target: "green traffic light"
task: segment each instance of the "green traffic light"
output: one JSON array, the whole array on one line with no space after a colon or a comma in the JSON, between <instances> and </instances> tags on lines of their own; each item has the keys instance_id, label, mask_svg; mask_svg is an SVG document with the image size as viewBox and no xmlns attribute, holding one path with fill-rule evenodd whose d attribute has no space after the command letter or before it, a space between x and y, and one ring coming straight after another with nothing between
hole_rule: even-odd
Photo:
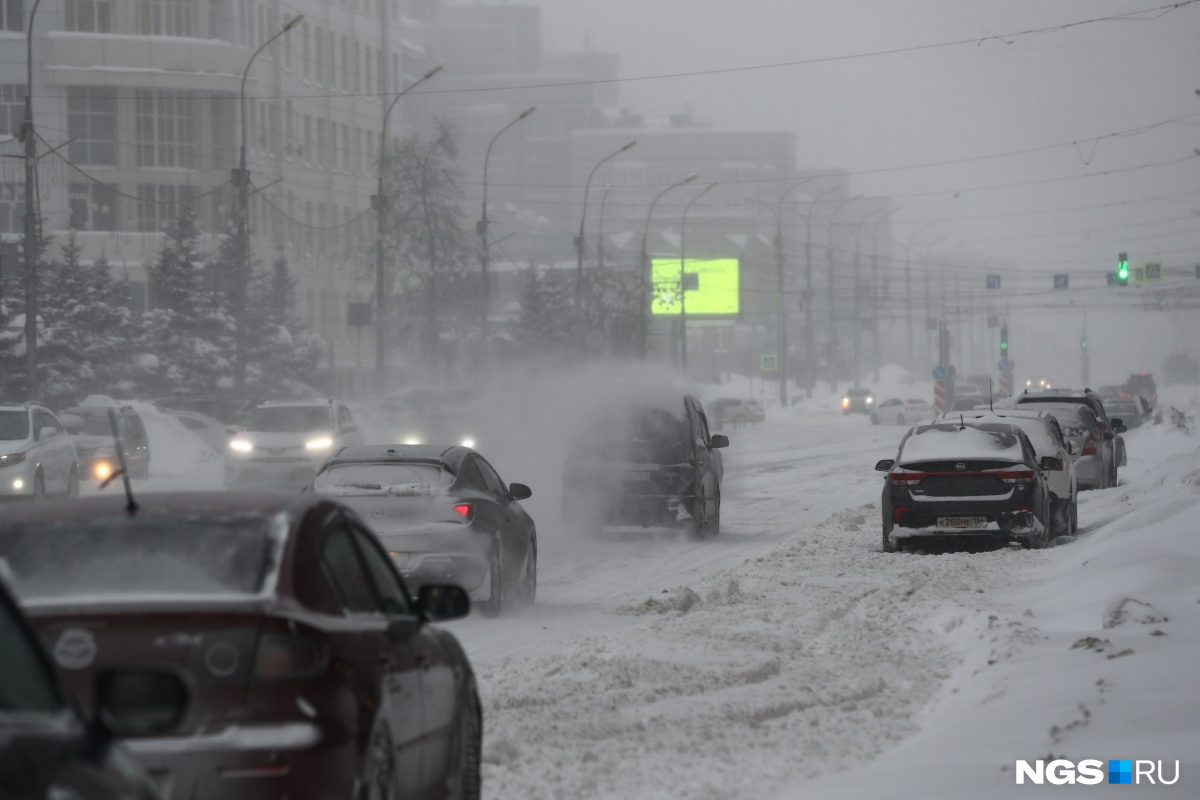
<instances>
[{"instance_id":1,"label":"green traffic light","mask_svg":"<svg viewBox=\"0 0 1200 800\"><path fill-rule=\"evenodd\" d=\"M1081 342L1082 349L1087 349L1087 340L1083 339Z\"/></svg>"},{"instance_id":2,"label":"green traffic light","mask_svg":"<svg viewBox=\"0 0 1200 800\"><path fill-rule=\"evenodd\" d=\"M1117 276L1122 280L1127 280L1129 273L1128 266L1128 262L1121 262L1118 269Z\"/></svg>"},{"instance_id":3,"label":"green traffic light","mask_svg":"<svg viewBox=\"0 0 1200 800\"><path fill-rule=\"evenodd\" d=\"M1001 345L1001 350L1007 350L1008 348L1008 342L1006 341L1002 341L1000 347Z\"/></svg>"}]
</instances>

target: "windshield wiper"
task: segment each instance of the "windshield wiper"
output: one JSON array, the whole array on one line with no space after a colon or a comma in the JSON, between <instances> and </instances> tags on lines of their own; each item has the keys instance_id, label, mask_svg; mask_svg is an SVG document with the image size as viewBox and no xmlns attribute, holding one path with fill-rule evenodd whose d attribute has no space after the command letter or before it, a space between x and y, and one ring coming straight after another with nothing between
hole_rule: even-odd
<instances>
[{"instance_id":1,"label":"windshield wiper","mask_svg":"<svg viewBox=\"0 0 1200 800\"><path fill-rule=\"evenodd\" d=\"M382 490L383 487L379 484L353 483L347 483L343 484L339 484L335 485L335 488L353 488L367 490Z\"/></svg>"}]
</instances>

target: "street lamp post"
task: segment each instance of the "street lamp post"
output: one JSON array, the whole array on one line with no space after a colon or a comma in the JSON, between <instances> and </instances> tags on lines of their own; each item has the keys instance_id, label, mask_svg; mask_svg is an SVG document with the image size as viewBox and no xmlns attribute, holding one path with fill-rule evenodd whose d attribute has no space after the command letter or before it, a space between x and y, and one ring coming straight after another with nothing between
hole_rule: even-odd
<instances>
[{"instance_id":1,"label":"street lamp post","mask_svg":"<svg viewBox=\"0 0 1200 800\"><path fill-rule=\"evenodd\" d=\"M929 244L926 253L925 262L924 288L925 302L926 357L934 363L933 358L933 334L934 328L929 324L932 319L932 303L931 280L932 265L931 261L933 248L951 235L947 233L939 237Z\"/></svg>"},{"instance_id":2,"label":"street lamp post","mask_svg":"<svg viewBox=\"0 0 1200 800\"><path fill-rule=\"evenodd\" d=\"M831 392L836 394L838 379L838 357L836 303L835 291L836 275L833 238L834 222L837 215L847 204L859 199L863 196L858 194L854 197L845 199L839 202L832 213L827 227L828 235L828 242L827 255L829 274L828 298L829 302L830 335L829 356Z\"/></svg>"},{"instance_id":3,"label":"street lamp post","mask_svg":"<svg viewBox=\"0 0 1200 800\"><path fill-rule=\"evenodd\" d=\"M37 371L37 316L38 308L37 285L37 264L39 251L37 230L39 213L36 190L36 139L32 106L32 35L35 16L41 0L35 0L31 10L27 27L27 80L25 102L25 118L19 132L24 146L24 173L25 177L24 196L25 209L24 222L24 284L25 314L24 330L27 396L31 400L37 398L39 391Z\"/></svg>"},{"instance_id":4,"label":"street lamp post","mask_svg":"<svg viewBox=\"0 0 1200 800\"><path fill-rule=\"evenodd\" d=\"M249 226L249 192L250 180L247 165L247 142L246 83L250 69L255 60L269 45L292 29L303 19L303 15L298 15L285 23L282 28L263 42L252 54L245 67L241 81L239 100L240 122L240 140L239 163L232 176L238 195L237 233L238 241L238 260L234 304L236 330L235 343L235 382L239 390L244 389L245 375L245 362L247 338L245 300L250 263Z\"/></svg>"},{"instance_id":5,"label":"street lamp post","mask_svg":"<svg viewBox=\"0 0 1200 800\"><path fill-rule=\"evenodd\" d=\"M597 264L599 268L603 269L605 264L604 253L604 222L605 210L608 196L612 186L605 186L600 207L598 228L597 247Z\"/></svg>"},{"instance_id":6,"label":"street lamp post","mask_svg":"<svg viewBox=\"0 0 1200 800\"><path fill-rule=\"evenodd\" d=\"M905 248L905 281L907 333L908 363L909 370L915 372L917 365L915 354L913 324L915 311L913 305L911 274L911 257L910 253L915 237L935 224L930 223L912 233Z\"/></svg>"},{"instance_id":7,"label":"street lamp post","mask_svg":"<svg viewBox=\"0 0 1200 800\"><path fill-rule=\"evenodd\" d=\"M887 219L896 214L902 207L884 209L888 212L886 217L876 222L872 237L872 254L871 258L872 278L872 303L873 307L872 320L872 354L873 380L877 385L880 379L880 336L879 313L882 309L883 303L878 301L876 292L881 294L879 281L878 245L879 226ZM887 299L885 294L883 301Z\"/></svg>"},{"instance_id":8,"label":"street lamp post","mask_svg":"<svg viewBox=\"0 0 1200 800\"><path fill-rule=\"evenodd\" d=\"M634 140L629 142L614 152L607 155L598 161L592 169L585 184L583 207L580 223L579 232L575 239L575 243L577 255L577 271L574 289L574 303L578 332L579 348L582 353L585 345L587 325L584 317L582 303L583 262L585 253L585 227L590 184L597 170L605 163L634 147L638 143Z\"/></svg>"},{"instance_id":9,"label":"street lamp post","mask_svg":"<svg viewBox=\"0 0 1200 800\"><path fill-rule=\"evenodd\" d=\"M685 373L687 369L687 334L686 329L687 319L686 312L685 247L686 225L687 217L691 207L702 196L718 185L716 181L704 187L686 206L682 218L680 236L680 277L679 281L680 321L679 331L680 339L680 364Z\"/></svg>"},{"instance_id":10,"label":"street lamp post","mask_svg":"<svg viewBox=\"0 0 1200 800\"><path fill-rule=\"evenodd\" d=\"M487 200L488 178L488 167L492 148L499 137L509 129L535 112L537 106L531 106L523 111L514 119L500 129L491 139L486 150L483 173L482 217L476 227L481 243L480 257L482 288L482 301L480 325L481 341L480 364L486 364L490 334L488 316L490 301L489 271L490 261L488 238L488 205Z\"/></svg>"},{"instance_id":11,"label":"street lamp post","mask_svg":"<svg viewBox=\"0 0 1200 800\"><path fill-rule=\"evenodd\" d=\"M812 247L812 223L817 205L823 197L837 190L841 186L834 186L818 195L811 201L808 214L801 214L806 220L805 253L805 289L804 293L805 313L804 327L807 370L805 385L805 399L811 399L815 380L815 353L813 315L813 270Z\"/></svg>"},{"instance_id":12,"label":"street lamp post","mask_svg":"<svg viewBox=\"0 0 1200 800\"><path fill-rule=\"evenodd\" d=\"M641 273L639 277L639 303L640 307L639 322L639 357L644 359L646 355L648 317L650 312L647 284L651 266L647 251L647 243L648 231L654 208L659 200L668 192L674 189L691 183L699 177L698 173L691 173L682 180L663 188L653 199L648 210L641 242Z\"/></svg>"},{"instance_id":13,"label":"street lamp post","mask_svg":"<svg viewBox=\"0 0 1200 800\"><path fill-rule=\"evenodd\" d=\"M420 78L399 92L393 99L383 114L379 158L377 193L371 199L376 215L376 321L375 363L376 376L381 392L388 387L385 369L386 336L388 307L388 296L384 255L384 236L386 212L389 202L384 190L385 165L389 117L400 98L441 71L443 66L439 65L428 71ZM430 303L434 302L435 298L431 289ZM431 272L435 265L430 264Z\"/></svg>"},{"instance_id":14,"label":"street lamp post","mask_svg":"<svg viewBox=\"0 0 1200 800\"><path fill-rule=\"evenodd\" d=\"M854 224L855 247L853 259L853 292L852 296L853 320L853 381L855 388L859 388L861 368L862 328L861 311L860 270L861 238L864 227L868 220L887 209L880 209L869 214Z\"/></svg>"}]
</instances>

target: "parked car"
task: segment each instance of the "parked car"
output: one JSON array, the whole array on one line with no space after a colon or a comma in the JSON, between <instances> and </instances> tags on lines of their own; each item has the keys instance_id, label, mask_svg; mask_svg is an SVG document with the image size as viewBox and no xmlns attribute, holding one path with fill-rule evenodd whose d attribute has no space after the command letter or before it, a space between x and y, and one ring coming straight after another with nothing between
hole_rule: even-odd
<instances>
[{"instance_id":1,"label":"parked car","mask_svg":"<svg viewBox=\"0 0 1200 800\"><path fill-rule=\"evenodd\" d=\"M721 434L710 434L705 413L694 397L686 396L674 407L638 406L614 410L608 417L594 419L587 428L580 430L569 445L564 464L563 517L565 522L578 521L594 532L609 526L668 527L683 529L692 538L712 537L719 532L723 465L720 449L729 446L729 439Z\"/></svg>"},{"instance_id":2,"label":"parked car","mask_svg":"<svg viewBox=\"0 0 1200 800\"><path fill-rule=\"evenodd\" d=\"M79 469L76 463L76 446L60 421L48 408L36 403L25 403L21 405L0 406L0 498L30 498L39 500L50 494L77 496L79 488Z\"/></svg>"},{"instance_id":3,"label":"parked car","mask_svg":"<svg viewBox=\"0 0 1200 800\"><path fill-rule=\"evenodd\" d=\"M218 454L223 455L227 452L231 434L229 427L218 420L199 412L173 409L161 409L163 413L179 420L182 425L196 435L205 445Z\"/></svg>"},{"instance_id":4,"label":"parked car","mask_svg":"<svg viewBox=\"0 0 1200 800\"><path fill-rule=\"evenodd\" d=\"M710 403L707 408L707 414L714 430L722 430L724 423L731 423L735 429L749 423L755 424L766 420L765 408L758 401L751 399L729 398L721 398Z\"/></svg>"},{"instance_id":5,"label":"parked car","mask_svg":"<svg viewBox=\"0 0 1200 800\"><path fill-rule=\"evenodd\" d=\"M1130 375L1125 384L1126 391L1131 394L1136 394L1144 398L1150 403L1152 407L1156 407L1158 399L1157 388L1153 376L1146 372L1142 372Z\"/></svg>"},{"instance_id":6,"label":"parked car","mask_svg":"<svg viewBox=\"0 0 1200 800\"><path fill-rule=\"evenodd\" d=\"M869 389L854 388L847 390L840 403L844 414L857 413L869 414L875 407L875 398L873 392Z\"/></svg>"},{"instance_id":7,"label":"parked car","mask_svg":"<svg viewBox=\"0 0 1200 800\"><path fill-rule=\"evenodd\" d=\"M1048 411L1025 409L1003 409L995 411L978 411L963 415L962 411L955 414L946 413L939 421L950 423L965 420L966 424L977 425L984 423L1008 423L1020 428L1029 438L1039 463L1047 456L1054 457L1056 467L1044 470L1050 494L1052 532L1054 536L1073 534L1077 529L1078 476L1070 442L1065 438L1062 427L1056 418Z\"/></svg>"},{"instance_id":8,"label":"parked car","mask_svg":"<svg viewBox=\"0 0 1200 800\"><path fill-rule=\"evenodd\" d=\"M146 669L182 670L192 693L189 709L171 735L148 735L127 743L135 758L176 798L288 797L293 798L454 798L479 796L480 708L472 668L456 638L428 623L464 616L470 603L461 586L425 585L415 601L379 541L356 513L330 498L317 495L198 492L143 495L131 514L122 495L95 496L56 508L30 505L0 521L0 553L12 574L14 590L85 707L101 702L96 676L133 658Z\"/></svg>"},{"instance_id":9,"label":"parked car","mask_svg":"<svg viewBox=\"0 0 1200 800\"><path fill-rule=\"evenodd\" d=\"M362 436L350 410L340 401L331 398L326 400L292 401L269 401L256 407L229 442L226 461L226 487L231 488L256 488L268 487L300 489L309 485L328 456L342 447L362 444Z\"/></svg>"},{"instance_id":10,"label":"parked car","mask_svg":"<svg viewBox=\"0 0 1200 800\"><path fill-rule=\"evenodd\" d=\"M909 425L913 423L933 416L933 408L928 402L920 398L911 398L904 400L897 398L890 398L880 403L871 413L870 418L873 424L886 424Z\"/></svg>"},{"instance_id":11,"label":"parked car","mask_svg":"<svg viewBox=\"0 0 1200 800\"><path fill-rule=\"evenodd\" d=\"M60 412L61 421L71 435L77 452L78 473L81 479L103 481L115 473L118 467L114 440L108 414L109 406L73 406ZM130 478L147 479L150 473L151 453L149 437L140 415L129 405L114 407L117 415L117 426Z\"/></svg>"},{"instance_id":12,"label":"parked car","mask_svg":"<svg viewBox=\"0 0 1200 800\"><path fill-rule=\"evenodd\" d=\"M1026 379L1023 389L1026 392L1041 392L1053 389L1052 381L1048 378L1035 376Z\"/></svg>"},{"instance_id":13,"label":"parked car","mask_svg":"<svg viewBox=\"0 0 1200 800\"><path fill-rule=\"evenodd\" d=\"M133 762L125 748L114 740L122 735L168 734L178 723L187 708L188 693L182 680L173 673L147 669L109 668L97 673L92 713L85 713L40 642L35 631L0 580L0 718L0 797L18 800L61 800L67 798L94 798L98 800L158 800L160 796L152 779ZM87 631L69 627L60 639L69 633L82 643ZM81 658L84 652L61 649L59 659Z\"/></svg>"},{"instance_id":14,"label":"parked car","mask_svg":"<svg viewBox=\"0 0 1200 800\"><path fill-rule=\"evenodd\" d=\"M1024 408L1035 408L1052 414L1059 422L1065 437L1072 447L1072 454L1075 459L1078 483L1081 490L1104 489L1115 485L1116 466L1112 461L1116 456L1115 448L1105 447L1106 437L1114 434L1103 434L1099 422L1089 407L1080 404L1064 403L1058 404L1048 403Z\"/></svg>"},{"instance_id":15,"label":"parked car","mask_svg":"<svg viewBox=\"0 0 1200 800\"><path fill-rule=\"evenodd\" d=\"M519 483L506 484L482 455L467 447L373 445L342 448L327 461L312 483L312 491L336 497L367 519L413 591L428 583L451 582L464 586L490 617L498 614L509 604L530 604L535 600L537 579L537 536L534 521L518 502L533 495L529 487Z\"/></svg>"},{"instance_id":16,"label":"parked car","mask_svg":"<svg viewBox=\"0 0 1200 800\"><path fill-rule=\"evenodd\" d=\"M912 428L903 438L896 458L878 461L875 469L886 473L882 501L882 545L885 552L903 548L915 539L973 539L1018 540L1026 547L1040 548L1048 545L1050 528L1050 494L1044 471L1055 468L1054 458L1048 455L1039 460L1025 432L1011 423L983 423L968 425L941 422Z\"/></svg>"},{"instance_id":17,"label":"parked car","mask_svg":"<svg viewBox=\"0 0 1200 800\"><path fill-rule=\"evenodd\" d=\"M969 411L981 408L988 408L990 404L990 399L986 396L975 394L961 394L956 391L949 410L952 411Z\"/></svg>"},{"instance_id":18,"label":"parked car","mask_svg":"<svg viewBox=\"0 0 1200 800\"><path fill-rule=\"evenodd\" d=\"M1121 419L1126 428L1132 429L1140 426L1151 418L1152 410L1149 401L1140 395L1133 395L1125 398L1118 398L1104 401L1107 414L1114 419Z\"/></svg>"},{"instance_id":19,"label":"parked car","mask_svg":"<svg viewBox=\"0 0 1200 800\"><path fill-rule=\"evenodd\" d=\"M1017 407L1042 404L1069 403L1086 405L1095 416L1103 436L1098 446L1106 451L1106 460L1111 472L1106 486L1116 486L1118 478L1118 467L1122 461L1121 454L1124 448L1124 441L1117 441L1120 430L1115 430L1100 398L1089 389L1080 390L1070 389L1058 389L1035 393L1024 393L1017 398Z\"/></svg>"}]
</instances>

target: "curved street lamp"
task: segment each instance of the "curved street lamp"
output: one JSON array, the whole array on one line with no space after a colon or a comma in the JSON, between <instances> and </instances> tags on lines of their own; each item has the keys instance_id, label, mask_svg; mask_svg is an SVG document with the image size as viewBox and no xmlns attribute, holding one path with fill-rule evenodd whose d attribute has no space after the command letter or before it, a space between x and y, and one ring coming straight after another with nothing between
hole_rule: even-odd
<instances>
[{"instance_id":1,"label":"curved street lamp","mask_svg":"<svg viewBox=\"0 0 1200 800\"><path fill-rule=\"evenodd\" d=\"M590 188L590 183L600 166L632 148L638 143L634 140L629 142L616 151L607 155L598 161L592 169L585 184L583 207L580 223L579 232L575 240L577 255L577 271L574 289L574 301L576 317L579 333L579 347L582 352L586 339L586 323L583 312L582 300L583 265L585 250L585 226Z\"/></svg>"},{"instance_id":2,"label":"curved street lamp","mask_svg":"<svg viewBox=\"0 0 1200 800\"><path fill-rule=\"evenodd\" d=\"M25 205L24 222L24 289L25 311L24 332L27 398L38 398L39 386L37 371L37 285L37 260L38 248L32 245L38 240L37 229L39 210L36 204L36 166L37 162L36 143L32 106L32 36L35 17L41 0L35 0L31 10L27 27L27 80L25 102L25 117L20 133L24 146L24 201Z\"/></svg>"},{"instance_id":3,"label":"curved street lamp","mask_svg":"<svg viewBox=\"0 0 1200 800\"><path fill-rule=\"evenodd\" d=\"M650 309L648 304L649 298L647 283L651 268L647 252L647 244L648 230L654 209L658 201L668 192L674 189L691 183L699 177L699 173L691 173L682 180L663 188L653 199L648 210L641 242L641 261L642 269L639 278L639 304L641 305L639 317L639 357L644 359L646 355L647 326Z\"/></svg>"},{"instance_id":4,"label":"curved street lamp","mask_svg":"<svg viewBox=\"0 0 1200 800\"><path fill-rule=\"evenodd\" d=\"M680 236L680 264L679 287L680 311L680 360L681 368L686 372L687 368L686 309L685 252L686 220L691 207L705 194L717 186L718 182L713 182L704 187L686 206L682 216Z\"/></svg>"},{"instance_id":5,"label":"curved street lamp","mask_svg":"<svg viewBox=\"0 0 1200 800\"><path fill-rule=\"evenodd\" d=\"M489 274L490 258L488 239L488 206L487 202L488 168L492 148L498 138L505 132L521 121L533 114L536 110L536 106L531 106L523 111L514 119L497 131L490 141L485 153L483 180L482 218L476 227L480 238L481 248L480 257L482 285L482 304L480 325L481 339L481 364L486 365L490 332L488 315L490 302Z\"/></svg>"},{"instance_id":6,"label":"curved street lamp","mask_svg":"<svg viewBox=\"0 0 1200 800\"><path fill-rule=\"evenodd\" d=\"M301 14L291 19L278 31L267 39L256 49L247 62L242 77L239 97L240 131L239 165L233 172L233 180L238 192L237 236L238 240L238 260L236 276L235 303L234 315L236 328L235 345L235 382L239 390L244 387L246 337L245 302L246 286L250 267L248 231L249 227L249 174L247 166L246 134L247 128L246 99L246 84L249 72L255 60L269 45L292 29L305 17Z\"/></svg>"},{"instance_id":7,"label":"curved street lamp","mask_svg":"<svg viewBox=\"0 0 1200 800\"><path fill-rule=\"evenodd\" d=\"M384 179L388 122L390 115L400 98L441 71L443 67L438 65L428 71L421 77L400 91L392 100L383 115L380 142L377 193L371 198L372 206L376 212L376 343L375 361L376 377L381 391L387 388L385 369L386 325L388 293L386 289L386 272L384 260L384 240L385 218L388 202L384 189ZM431 288L431 308L435 296ZM431 263L431 287L433 267Z\"/></svg>"}]
</instances>

